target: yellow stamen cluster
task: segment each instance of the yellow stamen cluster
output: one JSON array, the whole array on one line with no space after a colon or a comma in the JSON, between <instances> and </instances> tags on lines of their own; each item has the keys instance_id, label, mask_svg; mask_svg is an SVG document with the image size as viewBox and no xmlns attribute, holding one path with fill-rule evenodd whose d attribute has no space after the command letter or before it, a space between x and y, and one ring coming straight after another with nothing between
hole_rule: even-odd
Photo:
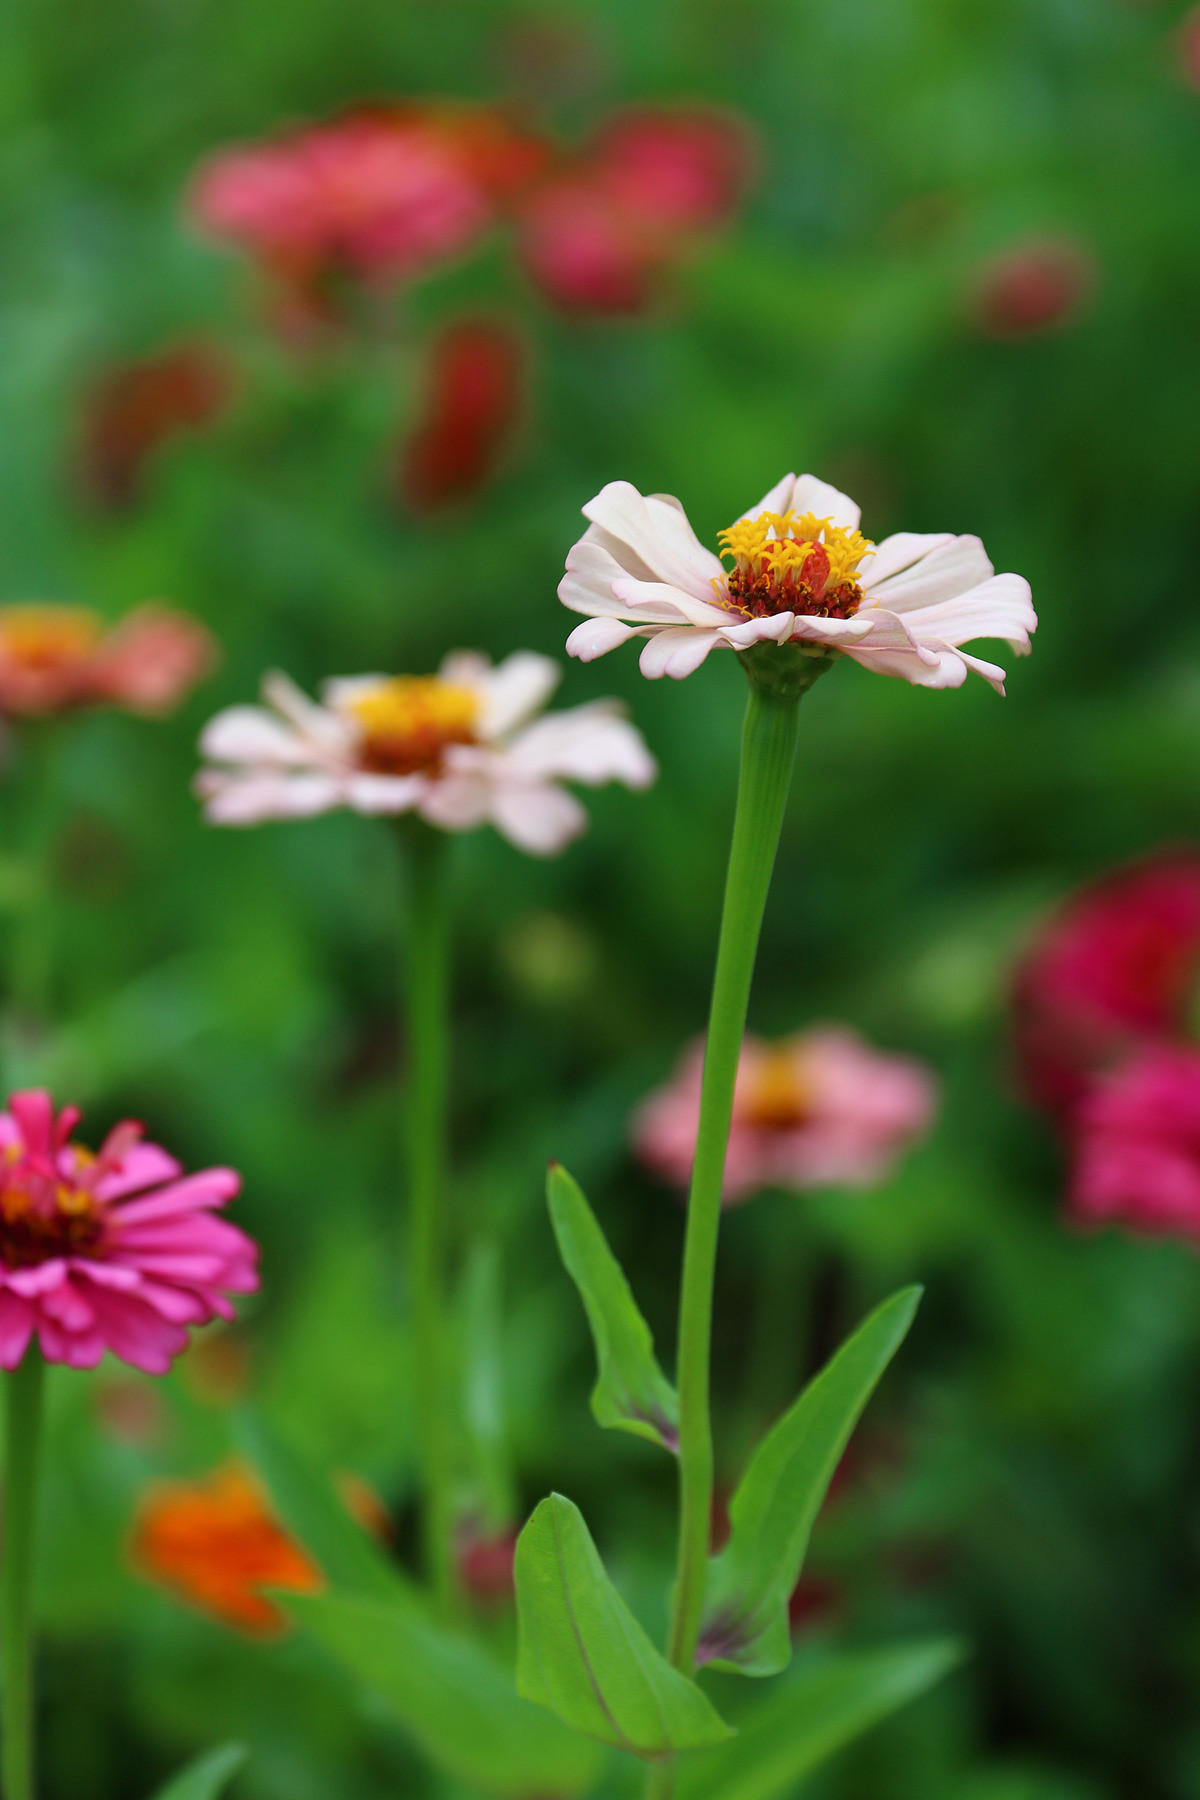
<instances>
[{"instance_id":1,"label":"yellow stamen cluster","mask_svg":"<svg viewBox=\"0 0 1200 1800\"><path fill-rule=\"evenodd\" d=\"M811 1104L810 1094L794 1055L783 1049L772 1048L766 1052L754 1068L739 1109L747 1122L765 1129L793 1129L803 1124L808 1116Z\"/></svg>"},{"instance_id":2,"label":"yellow stamen cluster","mask_svg":"<svg viewBox=\"0 0 1200 1800\"><path fill-rule=\"evenodd\" d=\"M850 617L860 603L859 564L873 552L871 543L857 530L837 526L828 518L789 510L784 512L764 511L755 518L740 520L719 535L722 553L735 559L721 600L752 617L786 610L837 617Z\"/></svg>"},{"instance_id":3,"label":"yellow stamen cluster","mask_svg":"<svg viewBox=\"0 0 1200 1800\"><path fill-rule=\"evenodd\" d=\"M363 767L377 773L409 774L435 767L450 744L467 744L476 741L481 701L473 690L445 682L436 677L394 677L356 696L347 706L361 732L360 757Z\"/></svg>"},{"instance_id":4,"label":"yellow stamen cluster","mask_svg":"<svg viewBox=\"0 0 1200 1800\"><path fill-rule=\"evenodd\" d=\"M90 657L103 633L104 625L99 615L85 608L51 604L28 604L0 608L0 658L28 669L38 670L55 668Z\"/></svg>"}]
</instances>

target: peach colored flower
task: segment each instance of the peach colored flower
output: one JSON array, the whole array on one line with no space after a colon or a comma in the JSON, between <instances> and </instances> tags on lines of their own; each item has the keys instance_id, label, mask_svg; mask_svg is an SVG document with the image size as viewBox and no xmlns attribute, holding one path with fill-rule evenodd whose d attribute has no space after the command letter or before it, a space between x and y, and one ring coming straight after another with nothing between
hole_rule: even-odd
<instances>
[{"instance_id":1,"label":"peach colored flower","mask_svg":"<svg viewBox=\"0 0 1200 1800\"><path fill-rule=\"evenodd\" d=\"M726 1203L741 1201L760 1188L800 1190L826 1186L866 1187L881 1181L904 1150L930 1126L936 1107L936 1081L925 1066L913 1058L877 1052L847 1027L824 1025L773 1043L747 1036L740 1056L723 1188ZM700 1040L688 1048L671 1080L647 1098L633 1119L633 1143L638 1156L656 1175L683 1188L690 1179L698 1121L704 1046Z\"/></svg>"},{"instance_id":2,"label":"peach colored flower","mask_svg":"<svg viewBox=\"0 0 1200 1800\"><path fill-rule=\"evenodd\" d=\"M859 532L860 509L848 497L811 475L788 475L720 537L732 569L698 541L679 502L671 496L642 496L629 482L613 481L582 509L589 528L569 553L559 595L565 606L589 617L567 637L568 652L588 662L634 637L648 638L639 663L645 676L684 678L720 646L741 652L761 643L794 644L813 656L845 655L875 672L933 688L958 687L972 669L1003 694L1004 670L959 648L978 637L1003 639L1019 654L1027 653L1036 622L1027 581L1014 574L996 575L978 537L900 532L874 545Z\"/></svg>"},{"instance_id":3,"label":"peach colored flower","mask_svg":"<svg viewBox=\"0 0 1200 1800\"><path fill-rule=\"evenodd\" d=\"M328 681L316 705L282 675L268 675L263 688L265 707L235 707L216 716L205 729L200 748L209 763L195 783L210 821L231 826L308 816L339 807L383 815L412 811L441 829L462 832L489 822L516 846L534 855L554 855L586 827L587 814L563 781L595 786L618 780L634 790L649 786L658 771L641 737L616 702L604 700L537 718L560 676L552 660L529 652L514 654L496 667L473 652L454 652L435 676L366 676Z\"/></svg>"},{"instance_id":4,"label":"peach colored flower","mask_svg":"<svg viewBox=\"0 0 1200 1800\"><path fill-rule=\"evenodd\" d=\"M93 1368L106 1351L151 1374L163 1374L188 1342L188 1327L234 1316L229 1296L257 1289L257 1246L242 1231L213 1215L239 1192L241 1179L231 1168L210 1168L189 1176L165 1149L143 1140L143 1127L129 1120L115 1126L95 1154L71 1137L82 1115L70 1106L56 1116L49 1093L39 1090L14 1093L0 1119L0 1368L13 1369L20 1363L35 1332L46 1360Z\"/></svg>"},{"instance_id":5,"label":"peach colored flower","mask_svg":"<svg viewBox=\"0 0 1200 1800\"><path fill-rule=\"evenodd\" d=\"M300 1593L317 1592L324 1584L320 1569L277 1521L259 1484L245 1468L235 1462L196 1482L162 1482L149 1491L139 1511L131 1544L132 1558L141 1572L227 1624L254 1635L271 1635L287 1625L279 1608L259 1591L265 1587Z\"/></svg>"},{"instance_id":6,"label":"peach colored flower","mask_svg":"<svg viewBox=\"0 0 1200 1800\"><path fill-rule=\"evenodd\" d=\"M216 663L216 645L210 633L197 621L183 613L152 603L133 610L111 628L91 609L53 603L28 603L0 607L0 714L31 717L106 704L153 716L171 710Z\"/></svg>"}]
</instances>

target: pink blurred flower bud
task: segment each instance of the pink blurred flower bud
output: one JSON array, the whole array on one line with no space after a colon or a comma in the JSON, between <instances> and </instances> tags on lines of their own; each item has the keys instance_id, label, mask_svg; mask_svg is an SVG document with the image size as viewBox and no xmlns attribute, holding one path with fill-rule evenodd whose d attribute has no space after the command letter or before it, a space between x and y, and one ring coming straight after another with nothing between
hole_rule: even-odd
<instances>
[{"instance_id":1,"label":"pink blurred flower bud","mask_svg":"<svg viewBox=\"0 0 1200 1800\"><path fill-rule=\"evenodd\" d=\"M1074 1124L1070 1204L1075 1219L1087 1224L1120 1223L1141 1234L1181 1236L1200 1242L1200 1046L1163 1043L1142 1047L1112 1073L1099 1077L1079 1107Z\"/></svg>"},{"instance_id":2,"label":"pink blurred flower bud","mask_svg":"<svg viewBox=\"0 0 1200 1800\"><path fill-rule=\"evenodd\" d=\"M653 298L663 272L683 258L696 234L716 228L730 217L750 180L755 160L748 126L733 115L696 109L673 112L639 108L611 119L566 167L532 192L521 211L521 254L530 277L550 301L564 310L609 314L640 312Z\"/></svg>"},{"instance_id":3,"label":"pink blurred flower bud","mask_svg":"<svg viewBox=\"0 0 1200 1800\"><path fill-rule=\"evenodd\" d=\"M1094 282L1094 261L1085 247L1074 240L1045 238L1014 244L985 261L976 272L973 284L972 309L978 329L988 337L1012 339L1034 335L1068 322L1078 311Z\"/></svg>"},{"instance_id":4,"label":"pink blurred flower bud","mask_svg":"<svg viewBox=\"0 0 1200 1800\"><path fill-rule=\"evenodd\" d=\"M1014 986L1014 1038L1023 1085L1033 1103L1065 1118L1086 1094L1096 1072L1124 1058L1139 1043L1153 1037L1177 1035L1183 1030L1200 961L1200 850L1169 849L1113 873L1073 895L1044 928L1018 970Z\"/></svg>"},{"instance_id":5,"label":"pink blurred flower bud","mask_svg":"<svg viewBox=\"0 0 1200 1800\"><path fill-rule=\"evenodd\" d=\"M876 1051L846 1027L826 1025L772 1044L747 1036L741 1053L725 1167L724 1200L732 1204L765 1187L802 1190L826 1186L865 1188L884 1179L905 1149L928 1129L935 1114L937 1090L931 1071L914 1059ZM690 1178L699 1113L703 1044L697 1042L685 1054L672 1080L647 1098L634 1118L633 1143L640 1160L666 1181L683 1188Z\"/></svg>"}]
</instances>

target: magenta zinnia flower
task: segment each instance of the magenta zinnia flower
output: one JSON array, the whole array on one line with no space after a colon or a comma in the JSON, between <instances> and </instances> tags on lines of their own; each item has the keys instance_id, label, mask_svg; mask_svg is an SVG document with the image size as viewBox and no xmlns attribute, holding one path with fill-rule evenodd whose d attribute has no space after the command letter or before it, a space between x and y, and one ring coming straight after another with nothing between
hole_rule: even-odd
<instances>
[{"instance_id":1,"label":"magenta zinnia flower","mask_svg":"<svg viewBox=\"0 0 1200 1800\"><path fill-rule=\"evenodd\" d=\"M162 1374L187 1343L187 1327L234 1316L228 1295L257 1289L257 1246L243 1232L212 1214L238 1193L242 1179L233 1169L216 1167L186 1177L179 1163L158 1145L144 1142L142 1125L124 1120L111 1131L97 1154L71 1140L81 1114L78 1108L66 1107L56 1116L50 1094L39 1090L13 1094L0 1118L0 1368L13 1369L21 1361L35 1332L45 1359L81 1368L97 1365L106 1349L147 1373Z\"/></svg>"},{"instance_id":2,"label":"magenta zinnia flower","mask_svg":"<svg viewBox=\"0 0 1200 1800\"><path fill-rule=\"evenodd\" d=\"M1200 1238L1200 1047L1159 1043L1142 1049L1112 1074L1099 1078L1077 1112L1070 1206L1076 1219L1088 1224L1120 1223L1140 1233Z\"/></svg>"}]
</instances>

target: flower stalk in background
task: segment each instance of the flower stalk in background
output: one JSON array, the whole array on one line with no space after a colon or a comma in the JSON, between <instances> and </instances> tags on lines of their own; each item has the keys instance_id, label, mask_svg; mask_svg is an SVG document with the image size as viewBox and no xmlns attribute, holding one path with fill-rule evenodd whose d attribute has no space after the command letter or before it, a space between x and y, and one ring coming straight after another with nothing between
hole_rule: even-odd
<instances>
[{"instance_id":1,"label":"flower stalk in background","mask_svg":"<svg viewBox=\"0 0 1200 1800\"><path fill-rule=\"evenodd\" d=\"M31 1598L43 1366L46 1361L83 1369L96 1366L106 1349L143 1371L162 1375L187 1344L189 1328L234 1314L229 1295L253 1292L258 1286L256 1245L239 1229L212 1215L238 1193L241 1178L231 1169L213 1168L187 1177L179 1163L130 1120L117 1125L95 1154L73 1139L81 1114L71 1106L56 1114L50 1095L40 1090L13 1094L0 1118L0 1365L7 1373L4 1546L0 1599L0 1676L3 1686L0 1774L5 1800L32 1800L34 1789Z\"/></svg>"},{"instance_id":2,"label":"flower stalk in background","mask_svg":"<svg viewBox=\"0 0 1200 1800\"><path fill-rule=\"evenodd\" d=\"M309 816L337 807L405 818L403 840L410 888L405 983L409 1055L406 1102L409 1245L423 1559L426 1575L444 1610L453 1607L460 1584L455 1541L446 1394L447 1122L449 1088L452 905L447 835L490 823L515 846L538 857L559 853L587 824L587 815L564 781L646 788L658 772L640 734L615 702L603 701L538 717L560 676L550 658L517 652L494 668L480 655L459 651L446 658L437 676L367 676L326 683L318 706L278 674L264 682L265 708L235 707L213 718L201 737L201 752L209 761L195 783L210 821L233 825Z\"/></svg>"},{"instance_id":3,"label":"flower stalk in background","mask_svg":"<svg viewBox=\"0 0 1200 1800\"><path fill-rule=\"evenodd\" d=\"M904 1150L929 1127L936 1105L936 1084L930 1072L916 1059L878 1052L845 1026L823 1026L800 1032L774 1044L747 1035L739 1059L723 1179L723 1200L728 1206L762 1189L804 1190L828 1186L863 1188L883 1180ZM639 1158L662 1179L686 1189L692 1171L703 1074L704 1044L690 1045L671 1080L644 1100L633 1121L633 1143Z\"/></svg>"}]
</instances>

